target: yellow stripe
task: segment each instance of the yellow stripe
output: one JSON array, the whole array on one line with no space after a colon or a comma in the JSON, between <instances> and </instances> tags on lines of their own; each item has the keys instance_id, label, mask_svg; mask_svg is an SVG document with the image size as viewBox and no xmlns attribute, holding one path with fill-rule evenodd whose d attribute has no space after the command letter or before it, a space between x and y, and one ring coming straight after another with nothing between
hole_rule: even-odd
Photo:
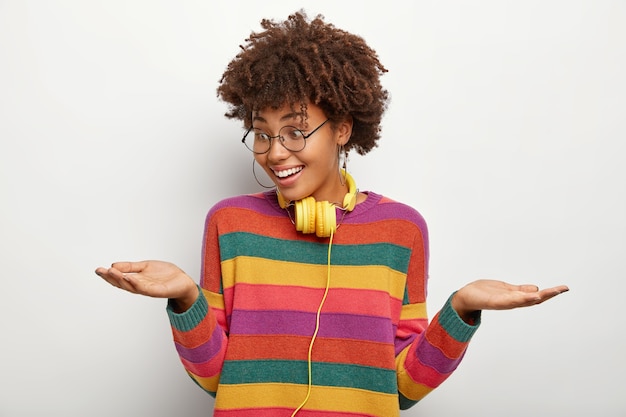
<instances>
[{"instance_id":1,"label":"yellow stripe","mask_svg":"<svg viewBox=\"0 0 626 417\"><path fill-rule=\"evenodd\" d=\"M311 410L329 410L359 414L387 416L399 416L398 395L377 393L356 389L313 386L310 398L303 408ZM273 407L283 407L296 409L307 395L307 385L280 384L253 384L221 385L216 399L215 410L227 410L232 408Z\"/></svg>"},{"instance_id":2,"label":"yellow stripe","mask_svg":"<svg viewBox=\"0 0 626 417\"><path fill-rule=\"evenodd\" d=\"M434 389L425 385L416 382L405 372L404 366L408 352L411 346L407 346L396 358L397 369L399 369L398 376L398 380L399 392L407 398L414 401L419 401Z\"/></svg>"},{"instance_id":3,"label":"yellow stripe","mask_svg":"<svg viewBox=\"0 0 626 417\"><path fill-rule=\"evenodd\" d=\"M211 307L219 309L224 310L224 303L223 296L220 294L215 293L204 289L202 289L204 295L208 302L208 303Z\"/></svg>"},{"instance_id":4,"label":"yellow stripe","mask_svg":"<svg viewBox=\"0 0 626 417\"><path fill-rule=\"evenodd\" d=\"M402 307L400 320L421 319L428 317L427 306L425 302L420 303L405 305Z\"/></svg>"},{"instance_id":5,"label":"yellow stripe","mask_svg":"<svg viewBox=\"0 0 626 417\"><path fill-rule=\"evenodd\" d=\"M210 377L202 377L198 376L191 372L187 371L188 374L203 388L208 391L212 392L216 392L219 382L220 376L219 372L217 375Z\"/></svg>"},{"instance_id":6,"label":"yellow stripe","mask_svg":"<svg viewBox=\"0 0 626 417\"><path fill-rule=\"evenodd\" d=\"M240 283L276 285L297 285L294 277L310 286L316 285L321 288L325 287L326 281L327 265L308 265L248 257L239 257L222 262L222 275L224 289L234 285L235 281ZM386 292L395 297L403 300L406 275L385 266L332 266L332 278L331 283L332 287L356 289L372 289Z\"/></svg>"}]
</instances>

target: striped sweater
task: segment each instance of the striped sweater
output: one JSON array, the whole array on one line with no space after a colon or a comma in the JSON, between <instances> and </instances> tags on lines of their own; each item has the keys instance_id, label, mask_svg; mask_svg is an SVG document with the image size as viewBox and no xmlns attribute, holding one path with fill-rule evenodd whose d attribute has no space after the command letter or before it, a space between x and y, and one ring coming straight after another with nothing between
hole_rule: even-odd
<instances>
[{"instance_id":1,"label":"striped sweater","mask_svg":"<svg viewBox=\"0 0 626 417\"><path fill-rule=\"evenodd\" d=\"M274 191L225 199L213 207L207 217L204 238L200 297L190 309L179 315L167 306L175 345L185 369L198 385L215 397L214 417L241 417L290 416L307 396L309 371L308 356L309 345L316 326L316 314L327 284L329 239L297 233L287 212L279 207ZM426 223L416 210L369 191L366 200L342 218L342 211L337 212L339 226L332 240L329 291L321 312L319 330L312 349L311 369L312 385L309 399L297 415L302 417L397 416L400 410L410 407L439 385L456 369L479 322L469 325L460 319L448 301L429 323L426 306L428 259L428 239Z\"/></svg>"}]
</instances>

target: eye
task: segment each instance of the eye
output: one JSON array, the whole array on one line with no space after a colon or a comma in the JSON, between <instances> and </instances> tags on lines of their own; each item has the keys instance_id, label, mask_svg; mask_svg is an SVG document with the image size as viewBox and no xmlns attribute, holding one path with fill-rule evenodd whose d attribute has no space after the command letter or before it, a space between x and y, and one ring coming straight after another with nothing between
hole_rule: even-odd
<instances>
[{"instance_id":1,"label":"eye","mask_svg":"<svg viewBox=\"0 0 626 417\"><path fill-rule=\"evenodd\" d=\"M254 129L254 136L255 140L260 141L269 141L270 139L270 135L260 130Z\"/></svg>"},{"instance_id":2,"label":"eye","mask_svg":"<svg viewBox=\"0 0 626 417\"><path fill-rule=\"evenodd\" d=\"M284 138L288 140L296 141L302 139L303 139L304 135L303 132L298 129L294 127L288 126L287 126L283 128L281 133Z\"/></svg>"}]
</instances>

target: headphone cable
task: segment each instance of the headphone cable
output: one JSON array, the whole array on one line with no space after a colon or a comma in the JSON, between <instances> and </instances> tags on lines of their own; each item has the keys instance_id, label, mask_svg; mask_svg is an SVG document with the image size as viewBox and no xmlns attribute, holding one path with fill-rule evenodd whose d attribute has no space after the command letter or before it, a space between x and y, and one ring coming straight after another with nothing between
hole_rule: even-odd
<instances>
[{"instance_id":1,"label":"headphone cable","mask_svg":"<svg viewBox=\"0 0 626 417\"><path fill-rule=\"evenodd\" d=\"M330 285L331 269L331 252L334 233L331 228L330 240L329 240L327 260L327 275L325 291L316 314L316 324L314 332L309 345L307 361L308 367L308 385L307 394L304 400L292 414L291 417L294 417L304 406L308 401L310 397L312 386L312 349L318 333L320 325L320 319L321 311L328 295Z\"/></svg>"}]
</instances>

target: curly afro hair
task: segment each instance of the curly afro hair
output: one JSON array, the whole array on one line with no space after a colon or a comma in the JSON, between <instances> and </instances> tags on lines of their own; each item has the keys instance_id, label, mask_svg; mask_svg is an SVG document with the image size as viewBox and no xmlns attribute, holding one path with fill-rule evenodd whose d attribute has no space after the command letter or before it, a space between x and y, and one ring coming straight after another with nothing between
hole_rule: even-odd
<instances>
[{"instance_id":1,"label":"curly afro hair","mask_svg":"<svg viewBox=\"0 0 626 417\"><path fill-rule=\"evenodd\" d=\"M308 102L320 106L331 121L339 121L352 116L353 129L351 138L345 146L346 150L354 149L362 156L375 147L380 136L380 122L388 104L389 94L381 85L379 77L388 70L381 64L375 51L367 45L363 38L337 28L332 24L324 22L324 16L318 15L312 20L308 19L304 11L300 10L281 23L263 18L261 25L264 30L259 33L252 32L239 53L229 64L222 76L217 91L219 97L230 105L225 117L243 120L246 127L250 127L252 111L265 108L278 108L285 104L301 107L306 118L306 106Z\"/></svg>"}]
</instances>

